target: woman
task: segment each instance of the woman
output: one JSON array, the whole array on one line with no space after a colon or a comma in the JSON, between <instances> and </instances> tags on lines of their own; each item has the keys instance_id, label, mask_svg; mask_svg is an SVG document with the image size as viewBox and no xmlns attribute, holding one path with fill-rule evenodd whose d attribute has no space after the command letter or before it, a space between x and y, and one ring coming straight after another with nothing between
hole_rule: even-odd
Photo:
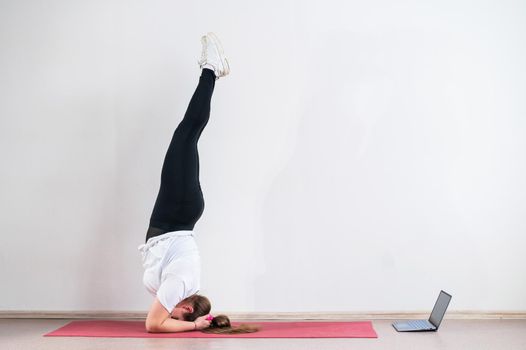
<instances>
[{"instance_id":1,"label":"woman","mask_svg":"<svg viewBox=\"0 0 526 350\"><path fill-rule=\"evenodd\" d=\"M160 189L152 213L146 237L146 244L139 246L145 270L143 280L147 289L155 298L148 313L145 325L148 332L177 332L208 329L206 331L216 333L254 331L244 327L232 328L227 316L221 315L214 318L210 315L211 305L209 300L204 296L197 294L200 288L200 257L193 233L194 226L204 211L204 202L199 180L199 161L197 145L199 138L209 119L210 111L210 103L216 80L229 74L230 69L219 40L213 33L209 33L201 38L203 49L199 64L202 69L200 79L183 119L175 130L162 167Z\"/></svg>"}]
</instances>

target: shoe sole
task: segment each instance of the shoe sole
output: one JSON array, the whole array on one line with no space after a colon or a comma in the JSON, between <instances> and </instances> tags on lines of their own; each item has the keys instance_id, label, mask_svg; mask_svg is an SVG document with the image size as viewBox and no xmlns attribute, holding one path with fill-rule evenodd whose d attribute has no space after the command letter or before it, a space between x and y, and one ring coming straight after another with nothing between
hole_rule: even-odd
<instances>
[{"instance_id":1,"label":"shoe sole","mask_svg":"<svg viewBox=\"0 0 526 350\"><path fill-rule=\"evenodd\" d=\"M217 52L219 56L224 69L223 71L223 75L221 76L227 76L230 72L230 68L226 57L225 57L222 45L219 39L214 33L210 32L208 34L207 32L207 37L211 40L216 48Z\"/></svg>"}]
</instances>

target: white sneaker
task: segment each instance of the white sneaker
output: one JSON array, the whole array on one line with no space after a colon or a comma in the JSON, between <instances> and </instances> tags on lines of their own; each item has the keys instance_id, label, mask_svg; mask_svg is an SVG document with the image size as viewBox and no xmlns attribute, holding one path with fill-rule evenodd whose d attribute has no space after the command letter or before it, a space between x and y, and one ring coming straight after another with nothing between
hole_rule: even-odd
<instances>
[{"instance_id":1,"label":"white sneaker","mask_svg":"<svg viewBox=\"0 0 526 350\"><path fill-rule=\"evenodd\" d=\"M221 43L215 34L211 32L209 32L201 38L202 46L202 51L201 58L198 62L201 69L206 68L213 70L216 76L216 79L223 77L229 74L230 70L228 62L224 54L223 49Z\"/></svg>"}]
</instances>

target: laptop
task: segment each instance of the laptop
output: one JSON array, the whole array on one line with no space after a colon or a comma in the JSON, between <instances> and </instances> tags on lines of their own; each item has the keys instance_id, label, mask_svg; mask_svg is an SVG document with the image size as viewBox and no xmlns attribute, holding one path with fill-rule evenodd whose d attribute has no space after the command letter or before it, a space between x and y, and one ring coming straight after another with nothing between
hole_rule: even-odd
<instances>
[{"instance_id":1,"label":"laptop","mask_svg":"<svg viewBox=\"0 0 526 350\"><path fill-rule=\"evenodd\" d=\"M431 331L437 331L452 297L451 295L447 293L442 290L440 293L429 318L429 320L419 320L397 321L392 324L395 329L399 332Z\"/></svg>"}]
</instances>

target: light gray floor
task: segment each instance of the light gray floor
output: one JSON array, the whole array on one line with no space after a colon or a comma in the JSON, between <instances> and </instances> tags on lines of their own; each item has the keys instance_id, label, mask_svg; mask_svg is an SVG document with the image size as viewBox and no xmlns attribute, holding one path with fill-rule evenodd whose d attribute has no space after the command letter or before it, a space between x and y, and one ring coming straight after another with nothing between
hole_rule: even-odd
<instances>
[{"instance_id":1,"label":"light gray floor","mask_svg":"<svg viewBox=\"0 0 526 350\"><path fill-rule=\"evenodd\" d=\"M264 350L297 350L388 349L421 350L443 349L482 350L487 349L526 350L526 320L444 320L439 332L419 333L397 333L391 326L391 320L374 320L373 325L378 335L378 339L163 339L141 338L90 338L76 337L62 338L41 336L46 333L66 324L70 320L36 319L0 319L0 350L38 349L43 350L115 349L153 349L218 350L222 349L235 350Z\"/></svg>"}]
</instances>

